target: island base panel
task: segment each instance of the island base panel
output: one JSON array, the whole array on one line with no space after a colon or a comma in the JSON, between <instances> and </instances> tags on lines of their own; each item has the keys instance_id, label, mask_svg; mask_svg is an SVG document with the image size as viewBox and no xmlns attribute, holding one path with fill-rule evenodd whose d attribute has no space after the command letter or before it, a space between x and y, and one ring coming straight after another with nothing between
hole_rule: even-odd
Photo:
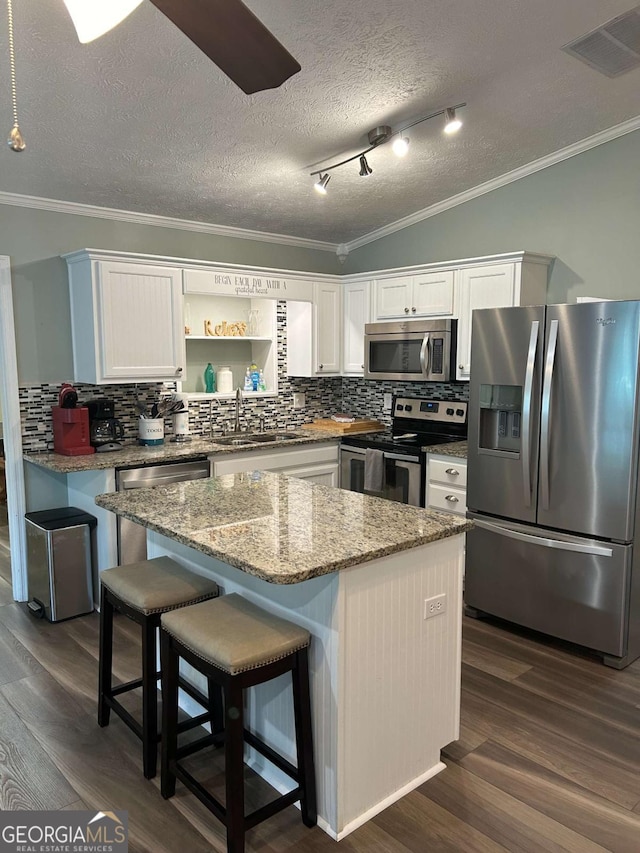
<instances>
[{"instance_id":1,"label":"island base panel","mask_svg":"<svg viewBox=\"0 0 640 853\"><path fill-rule=\"evenodd\" d=\"M459 736L463 535L458 535L296 584L271 584L148 530L149 557L169 554L192 570L214 577L224 593L239 592L259 605L307 628L311 632L310 665L319 824L334 839L343 838L383 809L445 768L439 750ZM290 679L285 676L259 688L259 701L249 701L247 725L290 760L295 761ZM287 790L290 781L256 753L248 755L248 763L280 791ZM445 593L446 611L425 620L424 599Z\"/></svg>"}]
</instances>

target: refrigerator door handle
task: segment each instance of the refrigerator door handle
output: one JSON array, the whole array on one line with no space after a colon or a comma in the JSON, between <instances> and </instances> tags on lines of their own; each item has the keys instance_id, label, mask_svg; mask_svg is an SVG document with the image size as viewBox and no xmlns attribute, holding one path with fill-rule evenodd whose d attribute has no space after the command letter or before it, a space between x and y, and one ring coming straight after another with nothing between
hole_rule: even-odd
<instances>
[{"instance_id":1,"label":"refrigerator door handle","mask_svg":"<svg viewBox=\"0 0 640 853\"><path fill-rule=\"evenodd\" d=\"M428 363L426 357L429 346L429 341L430 337L429 334L425 334L421 347L420 352L420 365L423 376L428 376L428 374L430 359Z\"/></svg>"},{"instance_id":2,"label":"refrigerator door handle","mask_svg":"<svg viewBox=\"0 0 640 853\"><path fill-rule=\"evenodd\" d=\"M613 549L602 546L596 546L586 545L575 542L570 542L534 535L527 534L477 519L473 519L474 525L478 527L509 538L528 543L535 544L545 547L597 556L609 557L613 557Z\"/></svg>"},{"instance_id":3,"label":"refrigerator door handle","mask_svg":"<svg viewBox=\"0 0 640 853\"><path fill-rule=\"evenodd\" d=\"M550 432L551 410L551 397L558 331L558 320L554 319L550 325L550 333L544 372L544 385L542 399L542 409L540 441L540 475L542 506L543 510L548 510L550 501L549 487L550 475Z\"/></svg>"},{"instance_id":4,"label":"refrigerator door handle","mask_svg":"<svg viewBox=\"0 0 640 853\"><path fill-rule=\"evenodd\" d=\"M524 387L522 417L522 451L521 456L523 472L524 503L525 507L531 507L531 427L533 383L539 332L539 321L532 321L531 327Z\"/></svg>"}]
</instances>

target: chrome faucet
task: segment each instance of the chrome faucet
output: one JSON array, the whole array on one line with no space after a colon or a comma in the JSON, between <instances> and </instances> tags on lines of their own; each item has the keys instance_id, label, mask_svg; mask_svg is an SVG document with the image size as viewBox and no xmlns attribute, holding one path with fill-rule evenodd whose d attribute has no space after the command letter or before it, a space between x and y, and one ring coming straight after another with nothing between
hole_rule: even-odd
<instances>
[{"instance_id":1,"label":"chrome faucet","mask_svg":"<svg viewBox=\"0 0 640 853\"><path fill-rule=\"evenodd\" d=\"M241 432L240 425L240 416L241 406L243 398L241 390L239 386L236 391L235 402L235 413L234 432L237 433Z\"/></svg>"}]
</instances>

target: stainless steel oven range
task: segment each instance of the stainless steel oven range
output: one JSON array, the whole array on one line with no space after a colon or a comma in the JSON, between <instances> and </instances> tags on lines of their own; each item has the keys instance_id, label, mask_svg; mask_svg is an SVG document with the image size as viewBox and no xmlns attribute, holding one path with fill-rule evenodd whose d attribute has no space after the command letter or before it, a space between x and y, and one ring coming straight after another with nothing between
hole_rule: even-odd
<instances>
[{"instance_id":1,"label":"stainless steel oven range","mask_svg":"<svg viewBox=\"0 0 640 853\"><path fill-rule=\"evenodd\" d=\"M392 425L389 431L345 436L341 442L340 484L342 488L385 498L415 506L425 507L425 478L426 458L425 447L467 439L467 402L428 398L396 397L392 404Z\"/></svg>"}]
</instances>

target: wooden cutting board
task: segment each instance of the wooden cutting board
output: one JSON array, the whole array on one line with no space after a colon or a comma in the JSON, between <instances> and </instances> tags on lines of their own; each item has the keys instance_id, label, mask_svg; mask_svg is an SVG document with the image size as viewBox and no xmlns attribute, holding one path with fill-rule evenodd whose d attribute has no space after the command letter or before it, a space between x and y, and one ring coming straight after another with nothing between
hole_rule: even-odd
<instances>
[{"instance_id":1,"label":"wooden cutting board","mask_svg":"<svg viewBox=\"0 0 640 853\"><path fill-rule=\"evenodd\" d=\"M324 419L319 419L309 424L304 425L304 429L329 430L345 434L350 433L379 431L385 429L385 425L376 420L370 419L366 419L356 420L350 423L339 423L329 418Z\"/></svg>"}]
</instances>

